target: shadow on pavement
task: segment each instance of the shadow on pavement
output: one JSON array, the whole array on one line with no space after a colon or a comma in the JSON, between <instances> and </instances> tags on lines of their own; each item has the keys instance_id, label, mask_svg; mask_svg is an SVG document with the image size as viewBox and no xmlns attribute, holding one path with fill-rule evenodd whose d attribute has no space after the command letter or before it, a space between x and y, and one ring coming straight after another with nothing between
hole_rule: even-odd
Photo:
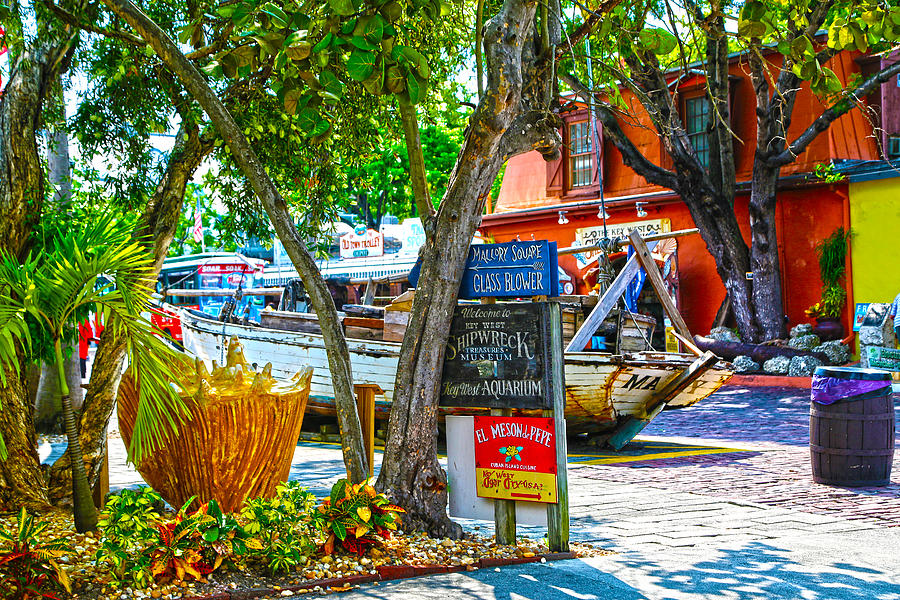
<instances>
[{"instance_id":1,"label":"shadow on pavement","mask_svg":"<svg viewBox=\"0 0 900 600\"><path fill-rule=\"evenodd\" d=\"M900 583L895 576L877 569L828 559L818 553L814 560L805 555L801 561L799 554L761 542L751 542L739 548L715 550L712 554L698 550L706 555L693 562L687 560L683 566L673 565L671 561L647 561L648 553L643 553L640 560L618 559L620 567L610 573L616 575L620 572L633 585L652 598L734 598L744 600L798 599L811 600L840 600L860 598L900 599Z\"/></svg>"}]
</instances>

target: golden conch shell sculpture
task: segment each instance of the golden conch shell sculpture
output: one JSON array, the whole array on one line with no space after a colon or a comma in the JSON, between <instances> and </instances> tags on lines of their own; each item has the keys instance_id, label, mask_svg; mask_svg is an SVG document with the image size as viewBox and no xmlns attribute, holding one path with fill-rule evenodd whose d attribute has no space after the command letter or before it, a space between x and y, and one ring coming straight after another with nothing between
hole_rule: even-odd
<instances>
[{"instance_id":1,"label":"golden conch shell sculpture","mask_svg":"<svg viewBox=\"0 0 900 600\"><path fill-rule=\"evenodd\" d=\"M258 372L249 364L236 337L228 341L226 364L220 367L214 360L211 373L202 361L185 359L185 374L181 381L174 383L189 408L191 419L180 425L177 433L165 436L163 446L143 459L137 469L145 481L177 510L194 495L201 504L211 499L217 500L224 512L235 512L249 498L274 496L278 484L287 480L309 396L312 371L309 367L302 368L288 381L273 378L271 363ZM139 397L134 380L128 375L124 375L118 392L118 414L120 430L126 446L130 443Z\"/></svg>"}]
</instances>

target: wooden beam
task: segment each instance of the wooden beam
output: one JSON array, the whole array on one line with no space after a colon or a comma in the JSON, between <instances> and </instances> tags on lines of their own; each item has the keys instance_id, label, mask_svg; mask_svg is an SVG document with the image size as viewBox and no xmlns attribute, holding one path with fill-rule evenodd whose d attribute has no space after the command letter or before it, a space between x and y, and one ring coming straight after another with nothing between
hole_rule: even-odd
<instances>
[{"instance_id":1,"label":"wooden beam","mask_svg":"<svg viewBox=\"0 0 900 600\"><path fill-rule=\"evenodd\" d=\"M493 502L494 506L495 534L497 543L503 545L516 545L516 502L512 500L495 499ZM512 409L495 409L490 410L491 416L502 416L507 417L512 416Z\"/></svg>"},{"instance_id":2,"label":"wooden beam","mask_svg":"<svg viewBox=\"0 0 900 600\"><path fill-rule=\"evenodd\" d=\"M645 406L645 417L630 416L619 424L607 442L614 450L619 450L630 441L663 410L666 404L713 366L719 359L716 355L710 352L705 352L683 371L665 383L662 388L655 391L648 400Z\"/></svg>"},{"instance_id":3,"label":"wooden beam","mask_svg":"<svg viewBox=\"0 0 900 600\"><path fill-rule=\"evenodd\" d=\"M367 283L364 295L362 302L363 305L371 305L374 300L376 287L376 284L373 279L369 279Z\"/></svg>"},{"instance_id":4,"label":"wooden beam","mask_svg":"<svg viewBox=\"0 0 900 600\"><path fill-rule=\"evenodd\" d=\"M690 350L690 352L697 356L701 356L702 352L699 347L696 346L691 339L686 338L673 330L672 333L676 338Z\"/></svg>"},{"instance_id":5,"label":"wooden beam","mask_svg":"<svg viewBox=\"0 0 900 600\"><path fill-rule=\"evenodd\" d=\"M382 388L376 384L354 384L354 391L356 396L357 410L363 435L363 445L367 456L368 468L368 474L370 478L374 476L374 438L375 416L375 398L376 394L384 394Z\"/></svg>"},{"instance_id":6,"label":"wooden beam","mask_svg":"<svg viewBox=\"0 0 900 600\"><path fill-rule=\"evenodd\" d=\"M622 295L633 278L639 272L640 264L634 254L628 260L618 275L590 313L565 349L566 352L577 352L582 351L595 331L616 305L620 296ZM646 247L655 248L656 242L652 242Z\"/></svg>"},{"instance_id":7,"label":"wooden beam","mask_svg":"<svg viewBox=\"0 0 900 600\"><path fill-rule=\"evenodd\" d=\"M658 241L665 239L685 236L698 233L700 229L694 228L693 229L681 230L650 235L642 237L645 242ZM603 244L597 244L588 246L571 246L557 250L557 255L565 255L583 252L598 251L606 250L607 246ZM626 246L631 244L630 240L626 238L620 238L615 240L616 246Z\"/></svg>"},{"instance_id":8,"label":"wooden beam","mask_svg":"<svg viewBox=\"0 0 900 600\"><path fill-rule=\"evenodd\" d=\"M166 296L197 297L228 296L232 295L237 290L220 288L214 289L186 289L170 288L165 290ZM274 295L281 295L283 287L270 287L268 288L252 288L242 289L243 296Z\"/></svg>"},{"instance_id":9,"label":"wooden beam","mask_svg":"<svg viewBox=\"0 0 900 600\"><path fill-rule=\"evenodd\" d=\"M551 416L554 420L555 449L557 468L557 504L547 504L548 536L548 545L551 552L569 552L569 504L567 474L567 443L565 414L565 386L561 312L559 303L550 303L550 342L553 409L542 413L544 417Z\"/></svg>"},{"instance_id":10,"label":"wooden beam","mask_svg":"<svg viewBox=\"0 0 900 600\"><path fill-rule=\"evenodd\" d=\"M635 250L635 255L643 268L647 271L647 276L661 303L665 312L671 320L675 331L690 340L692 336L680 313L668 293L661 273L651 255L650 249L642 238L639 232L635 229L628 235Z\"/></svg>"}]
</instances>

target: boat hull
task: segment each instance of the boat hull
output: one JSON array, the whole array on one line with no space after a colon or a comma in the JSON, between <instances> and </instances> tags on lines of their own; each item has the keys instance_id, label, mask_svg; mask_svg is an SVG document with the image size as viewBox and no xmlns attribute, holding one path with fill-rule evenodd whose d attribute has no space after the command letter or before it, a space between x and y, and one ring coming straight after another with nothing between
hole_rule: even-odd
<instances>
[{"instance_id":1,"label":"boat hull","mask_svg":"<svg viewBox=\"0 0 900 600\"><path fill-rule=\"evenodd\" d=\"M622 356L599 353L565 353L566 409L567 430L571 434L609 431L626 416L647 417L646 408L655 391L691 364L695 357L686 354L645 352ZM261 365L271 363L275 377L289 376L302 366L312 366L313 372L308 410L313 413L334 414L334 397L323 337L319 334L292 332L233 324L223 324L184 311L182 321L185 349L209 363L223 364L228 338L236 335L243 345L246 358ZM389 414L401 344L397 342L348 339L354 382L377 384L384 390L383 399L376 400L376 419L386 419ZM706 372L668 403L667 408L682 408L692 405L713 393L731 377L732 373L722 363ZM442 408L442 414L476 414L483 411L469 408Z\"/></svg>"}]
</instances>

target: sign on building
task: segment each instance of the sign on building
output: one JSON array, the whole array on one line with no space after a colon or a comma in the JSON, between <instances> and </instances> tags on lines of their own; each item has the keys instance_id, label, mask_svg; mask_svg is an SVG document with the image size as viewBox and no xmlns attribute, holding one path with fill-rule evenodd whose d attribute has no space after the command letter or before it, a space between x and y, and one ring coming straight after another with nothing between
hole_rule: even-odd
<instances>
[{"instance_id":1,"label":"sign on building","mask_svg":"<svg viewBox=\"0 0 900 600\"><path fill-rule=\"evenodd\" d=\"M867 355L869 368L881 369L892 371L900 371L900 349L875 346L869 346L865 348Z\"/></svg>"},{"instance_id":2,"label":"sign on building","mask_svg":"<svg viewBox=\"0 0 900 600\"><path fill-rule=\"evenodd\" d=\"M551 503L557 503L557 470L554 423L552 418L534 417L502 417L474 416L474 425L476 483L477 497Z\"/></svg>"},{"instance_id":3,"label":"sign on building","mask_svg":"<svg viewBox=\"0 0 900 600\"><path fill-rule=\"evenodd\" d=\"M365 226L358 226L352 233L348 233L340 237L340 257L345 258L375 257L384 255L384 238L382 234L374 230L365 228Z\"/></svg>"},{"instance_id":4,"label":"sign on building","mask_svg":"<svg viewBox=\"0 0 900 600\"><path fill-rule=\"evenodd\" d=\"M440 399L440 404L444 406L539 409L552 408L551 385L561 385L550 380L550 352L549 307L547 303L498 303L478 305L460 305L455 310L445 353Z\"/></svg>"},{"instance_id":5,"label":"sign on building","mask_svg":"<svg viewBox=\"0 0 900 600\"><path fill-rule=\"evenodd\" d=\"M653 234L671 232L671 223L669 219L657 219L642 221L607 225L607 231L609 239L626 238L633 229L637 229L642 237ZM576 229L573 246L592 246L600 243L603 237L603 226ZM594 262L600 254L600 251L595 250L586 252L574 254L579 269L583 269Z\"/></svg>"},{"instance_id":6,"label":"sign on building","mask_svg":"<svg viewBox=\"0 0 900 600\"><path fill-rule=\"evenodd\" d=\"M470 248L461 284L459 297L463 299L475 299L483 297L507 297L554 296L558 295L558 262L555 242L540 240L536 241L473 245Z\"/></svg>"}]
</instances>

